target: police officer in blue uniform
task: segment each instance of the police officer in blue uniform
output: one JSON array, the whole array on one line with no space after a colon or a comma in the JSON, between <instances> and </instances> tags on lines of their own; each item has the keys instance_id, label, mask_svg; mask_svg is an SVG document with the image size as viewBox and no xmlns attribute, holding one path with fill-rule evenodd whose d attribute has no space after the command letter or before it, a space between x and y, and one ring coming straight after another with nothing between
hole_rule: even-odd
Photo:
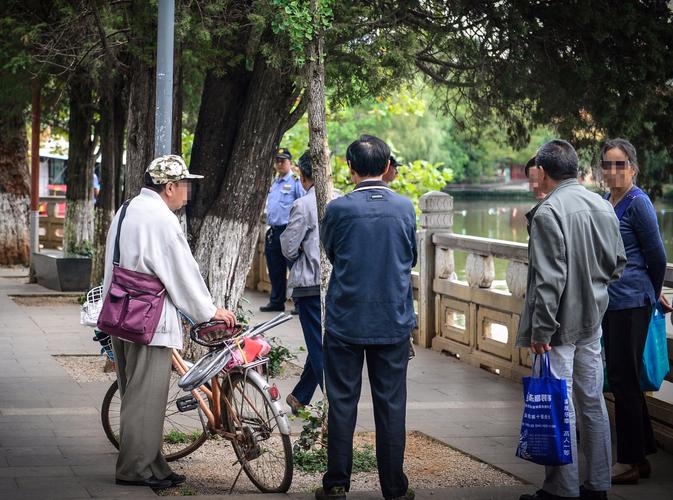
<instances>
[{"instance_id":1,"label":"police officer in blue uniform","mask_svg":"<svg viewBox=\"0 0 673 500\"><path fill-rule=\"evenodd\" d=\"M275 311L284 311L286 299L287 276L288 262L282 254L280 242L280 235L286 228L293 202L305 194L304 190L297 176L293 172L291 166L292 157L290 151L284 147L276 151L274 167L277 174L273 182L268 195L266 208L268 229L266 234L265 251L267 266L272 287L269 303L259 308L261 312Z\"/></svg>"}]
</instances>

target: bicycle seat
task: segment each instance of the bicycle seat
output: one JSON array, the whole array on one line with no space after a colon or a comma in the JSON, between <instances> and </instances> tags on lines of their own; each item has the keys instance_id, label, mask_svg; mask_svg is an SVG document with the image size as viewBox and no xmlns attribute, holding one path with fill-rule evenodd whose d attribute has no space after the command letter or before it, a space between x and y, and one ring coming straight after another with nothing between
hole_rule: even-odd
<instances>
[{"instance_id":1,"label":"bicycle seat","mask_svg":"<svg viewBox=\"0 0 673 500\"><path fill-rule=\"evenodd\" d=\"M211 347L218 347L228 340L238 335L243 331L243 327L239 324L229 327L222 321L218 320L213 320L193 326L190 332L190 338L200 345Z\"/></svg>"}]
</instances>

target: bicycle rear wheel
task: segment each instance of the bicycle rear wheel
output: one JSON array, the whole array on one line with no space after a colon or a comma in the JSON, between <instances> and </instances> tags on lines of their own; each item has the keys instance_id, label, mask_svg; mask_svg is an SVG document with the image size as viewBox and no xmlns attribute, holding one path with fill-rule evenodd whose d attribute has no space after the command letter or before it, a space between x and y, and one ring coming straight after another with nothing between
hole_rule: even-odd
<instances>
[{"instance_id":1,"label":"bicycle rear wheel","mask_svg":"<svg viewBox=\"0 0 673 500\"><path fill-rule=\"evenodd\" d=\"M279 425L284 416L277 413L272 406L263 390L254 379L248 378L241 371L226 375L222 382L222 417L224 428L240 437L231 441L234 450L251 482L263 493L284 493L288 491L292 480L293 470L293 458L290 437L280 432ZM234 411L232 415L225 400L229 401Z\"/></svg>"},{"instance_id":2,"label":"bicycle rear wheel","mask_svg":"<svg viewBox=\"0 0 673 500\"><path fill-rule=\"evenodd\" d=\"M184 412L179 412L176 402L177 399L187 394L176 384L181 377L173 370L171 374L171 379L165 413L163 436L162 453L167 461L173 461L188 455L200 447L207 439L208 433L204 425L205 419L200 408ZM116 379L109 388L104 398L101 409L101 418L104 431L110 442L119 450L119 432L121 400L118 389L118 383ZM201 394L202 398L207 401L205 394Z\"/></svg>"}]
</instances>

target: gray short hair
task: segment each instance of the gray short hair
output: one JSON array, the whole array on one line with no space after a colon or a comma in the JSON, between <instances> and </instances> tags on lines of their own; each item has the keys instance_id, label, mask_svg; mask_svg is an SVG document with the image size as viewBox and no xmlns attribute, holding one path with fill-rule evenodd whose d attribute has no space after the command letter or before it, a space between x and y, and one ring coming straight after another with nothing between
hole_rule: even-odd
<instances>
[{"instance_id":1,"label":"gray short hair","mask_svg":"<svg viewBox=\"0 0 673 500\"><path fill-rule=\"evenodd\" d=\"M639 168L636 149L629 141L623 138L613 138L615 139L610 139L605 142L601 150L600 156L600 160L604 159L605 155L608 151L616 148L622 151L627 157L633 169L635 170L636 176L639 172Z\"/></svg>"},{"instance_id":2,"label":"gray short hair","mask_svg":"<svg viewBox=\"0 0 673 500\"><path fill-rule=\"evenodd\" d=\"M556 181L573 178L577 178L578 172L579 158L574 148L569 142L558 139L554 139L541 146L536 155L536 164L542 167L549 176Z\"/></svg>"}]
</instances>

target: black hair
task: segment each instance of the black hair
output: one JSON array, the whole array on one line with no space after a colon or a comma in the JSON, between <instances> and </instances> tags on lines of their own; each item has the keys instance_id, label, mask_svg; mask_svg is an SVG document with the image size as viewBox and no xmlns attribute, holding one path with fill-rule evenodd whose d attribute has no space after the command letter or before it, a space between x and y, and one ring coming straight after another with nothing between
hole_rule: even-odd
<instances>
[{"instance_id":1,"label":"black hair","mask_svg":"<svg viewBox=\"0 0 673 500\"><path fill-rule=\"evenodd\" d=\"M346 154L346 158L349 163L352 170L362 177L369 177L383 175L390 159L390 149L386 143L377 137L363 134L360 138L349 145Z\"/></svg>"},{"instance_id":2,"label":"black hair","mask_svg":"<svg viewBox=\"0 0 673 500\"><path fill-rule=\"evenodd\" d=\"M147 172L145 172L144 177L144 187L152 190L158 193L160 193L164 191L166 186L166 184L155 184L152 179L151 175Z\"/></svg>"},{"instance_id":3,"label":"black hair","mask_svg":"<svg viewBox=\"0 0 673 500\"><path fill-rule=\"evenodd\" d=\"M313 180L312 163L309 151L307 149L298 160L298 166L300 171L305 178L312 181Z\"/></svg>"},{"instance_id":4,"label":"black hair","mask_svg":"<svg viewBox=\"0 0 673 500\"><path fill-rule=\"evenodd\" d=\"M543 145L538 151L536 155L536 163L544 169L551 179L558 181L573 178L577 178L579 161L578 156L574 148L569 142L558 139L554 139Z\"/></svg>"},{"instance_id":5,"label":"black hair","mask_svg":"<svg viewBox=\"0 0 673 500\"><path fill-rule=\"evenodd\" d=\"M528 177L530 168L536 166L536 158L535 156L528 160L528 161L525 166L525 169L524 169L526 177Z\"/></svg>"},{"instance_id":6,"label":"black hair","mask_svg":"<svg viewBox=\"0 0 673 500\"><path fill-rule=\"evenodd\" d=\"M621 138L614 138L606 141L601 149L600 160L604 159L606 153L610 150L615 148L621 150L627 157L631 166L635 171L637 176L639 172L639 168L636 149L628 140Z\"/></svg>"}]
</instances>

